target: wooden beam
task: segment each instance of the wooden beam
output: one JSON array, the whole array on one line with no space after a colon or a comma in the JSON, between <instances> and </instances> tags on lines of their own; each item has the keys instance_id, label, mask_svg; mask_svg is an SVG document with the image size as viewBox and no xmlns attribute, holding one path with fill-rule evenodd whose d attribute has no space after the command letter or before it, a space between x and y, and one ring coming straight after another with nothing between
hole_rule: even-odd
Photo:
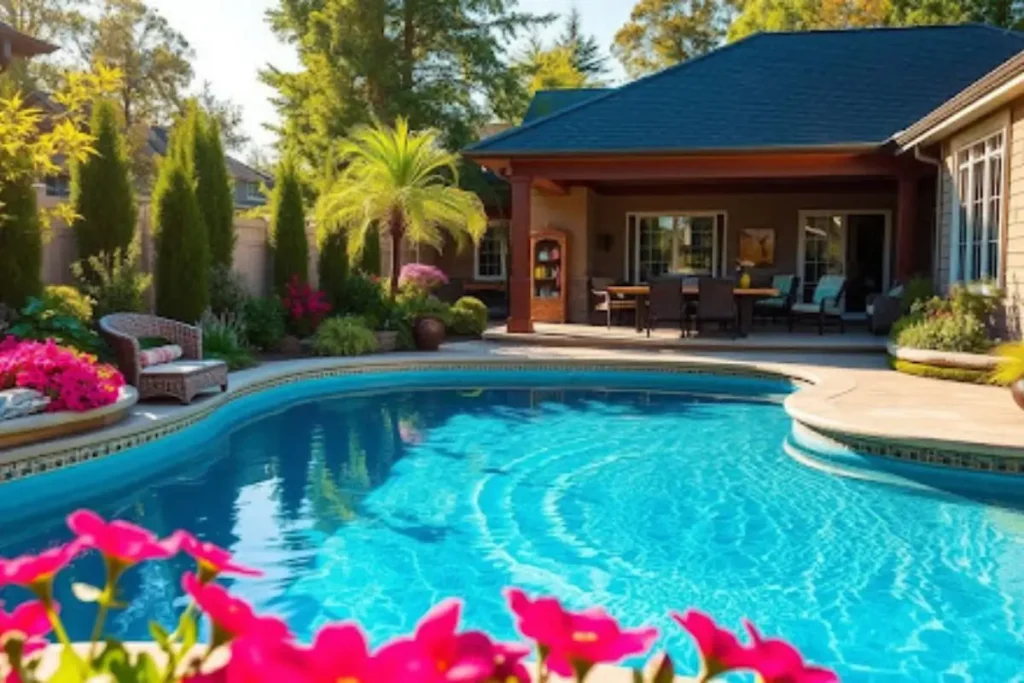
<instances>
[{"instance_id":1,"label":"wooden beam","mask_svg":"<svg viewBox=\"0 0 1024 683\"><path fill-rule=\"evenodd\" d=\"M543 194L551 196L564 196L568 194L569 190L567 186L561 183L545 178L534 178L533 183L533 187Z\"/></svg>"},{"instance_id":2,"label":"wooden beam","mask_svg":"<svg viewBox=\"0 0 1024 683\"><path fill-rule=\"evenodd\" d=\"M509 316L506 329L511 333L529 333L533 331L531 312L530 240L531 226L531 202L533 178L526 176L515 176L510 179L511 189L511 222L509 240L510 246L509 303Z\"/></svg>"}]
</instances>

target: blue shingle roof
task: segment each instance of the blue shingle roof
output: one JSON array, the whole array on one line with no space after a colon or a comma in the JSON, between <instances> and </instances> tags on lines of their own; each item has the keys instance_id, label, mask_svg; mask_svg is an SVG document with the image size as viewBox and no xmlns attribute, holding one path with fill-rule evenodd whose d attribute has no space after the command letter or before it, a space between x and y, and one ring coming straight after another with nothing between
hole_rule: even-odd
<instances>
[{"instance_id":1,"label":"blue shingle roof","mask_svg":"<svg viewBox=\"0 0 1024 683\"><path fill-rule=\"evenodd\" d=\"M594 98L612 91L607 88L589 88L587 89L575 89L541 90L536 92L523 118L523 123L527 123L533 120L544 117Z\"/></svg>"},{"instance_id":2,"label":"blue shingle roof","mask_svg":"<svg viewBox=\"0 0 1024 683\"><path fill-rule=\"evenodd\" d=\"M637 152L749 149L881 144L1024 48L1024 34L976 24L949 26L758 34L698 58L591 98L482 141L469 148L469 153L518 153Z\"/></svg>"}]
</instances>

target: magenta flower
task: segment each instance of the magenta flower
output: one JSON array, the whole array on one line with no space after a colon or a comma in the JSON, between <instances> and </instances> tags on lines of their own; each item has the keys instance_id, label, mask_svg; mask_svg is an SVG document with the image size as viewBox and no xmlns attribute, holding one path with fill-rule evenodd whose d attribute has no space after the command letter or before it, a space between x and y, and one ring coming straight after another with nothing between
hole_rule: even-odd
<instances>
[{"instance_id":1,"label":"magenta flower","mask_svg":"<svg viewBox=\"0 0 1024 683\"><path fill-rule=\"evenodd\" d=\"M511 588L506 592L511 611L516 615L520 632L549 650L547 665L554 672L562 676L572 676L577 669L585 669L597 663L615 663L628 656L643 654L650 648L657 636L657 630L653 628L623 630L616 621L602 609L597 608L575 613L567 611L553 598L541 598L531 601L522 590Z\"/></svg>"},{"instance_id":2,"label":"magenta flower","mask_svg":"<svg viewBox=\"0 0 1024 683\"><path fill-rule=\"evenodd\" d=\"M751 622L745 621L745 626L753 641L749 651L750 660L747 666L759 675L761 683L838 683L839 679L835 673L827 669L806 665L801 654L789 644L779 639L763 639Z\"/></svg>"},{"instance_id":3,"label":"magenta flower","mask_svg":"<svg viewBox=\"0 0 1024 683\"><path fill-rule=\"evenodd\" d=\"M41 601L32 601L21 604L9 614L0 609L0 647L6 647L7 640L14 639L22 642L21 652L26 655L45 648L47 643L44 637L52 630L46 607ZM52 603L53 612L59 612L59 603Z\"/></svg>"},{"instance_id":4,"label":"magenta flower","mask_svg":"<svg viewBox=\"0 0 1024 683\"><path fill-rule=\"evenodd\" d=\"M378 683L382 680L374 674L374 660L371 655L364 634L357 625L348 623L325 625L317 634L307 656L310 668L314 675L310 680L314 683L334 683L341 681L348 683Z\"/></svg>"},{"instance_id":5,"label":"magenta flower","mask_svg":"<svg viewBox=\"0 0 1024 683\"><path fill-rule=\"evenodd\" d=\"M78 540L70 543L46 550L38 555L25 555L9 560L0 559L0 586L7 584L18 585L26 587L36 587L49 586L54 576L70 563L83 547Z\"/></svg>"},{"instance_id":6,"label":"magenta flower","mask_svg":"<svg viewBox=\"0 0 1024 683\"><path fill-rule=\"evenodd\" d=\"M234 574L246 576L263 576L261 571L234 563L230 552L212 543L201 541L187 531L180 530L172 534L165 544L176 550L180 550L191 556L198 563L200 578L211 578L222 573Z\"/></svg>"},{"instance_id":7,"label":"magenta flower","mask_svg":"<svg viewBox=\"0 0 1024 683\"><path fill-rule=\"evenodd\" d=\"M292 643L274 637L268 632L254 632L234 640L231 644L231 658L223 670L224 678L216 678L217 671L209 679L197 681L197 683L312 683L321 680L311 668L308 653ZM330 682L354 683L342 678Z\"/></svg>"},{"instance_id":8,"label":"magenta flower","mask_svg":"<svg viewBox=\"0 0 1024 683\"><path fill-rule=\"evenodd\" d=\"M413 287L428 292L450 281L444 272L438 268L429 264L411 263L403 266L399 275L399 287Z\"/></svg>"},{"instance_id":9,"label":"magenta flower","mask_svg":"<svg viewBox=\"0 0 1024 683\"><path fill-rule=\"evenodd\" d=\"M751 660L750 651L741 645L733 633L717 626L709 616L696 610L689 610L683 615L673 612L672 617L685 629L690 633L698 648L701 660L701 672L697 680L708 680L725 672L748 667Z\"/></svg>"},{"instance_id":10,"label":"magenta flower","mask_svg":"<svg viewBox=\"0 0 1024 683\"><path fill-rule=\"evenodd\" d=\"M96 549L108 559L115 561L124 566L130 566L139 562L155 559L165 559L175 554L175 549L169 544L160 542L154 534L134 524L120 520L108 522L94 512L87 510L79 510L70 514L67 519L68 526L78 537L83 546Z\"/></svg>"},{"instance_id":11,"label":"magenta flower","mask_svg":"<svg viewBox=\"0 0 1024 683\"><path fill-rule=\"evenodd\" d=\"M214 583L202 584L192 572L183 575L182 584L184 590L210 619L216 629L224 635L226 640L252 635L265 640L282 640L290 637L289 629L283 621L275 617L256 615L251 606L243 600L233 596L221 585Z\"/></svg>"},{"instance_id":12,"label":"magenta flower","mask_svg":"<svg viewBox=\"0 0 1024 683\"><path fill-rule=\"evenodd\" d=\"M95 357L70 349L58 346L52 339L45 342L20 341L8 336L0 344L0 390L16 387L35 389L51 400L46 409L51 412L67 410L84 411L114 403L124 382L123 376L111 366L98 363Z\"/></svg>"}]
</instances>

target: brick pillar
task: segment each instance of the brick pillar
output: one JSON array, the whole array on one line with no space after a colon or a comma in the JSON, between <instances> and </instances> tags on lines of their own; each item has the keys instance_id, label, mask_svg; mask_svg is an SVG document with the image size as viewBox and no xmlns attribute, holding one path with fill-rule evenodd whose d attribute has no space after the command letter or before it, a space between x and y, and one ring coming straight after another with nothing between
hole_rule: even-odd
<instances>
[{"instance_id":1,"label":"brick pillar","mask_svg":"<svg viewBox=\"0 0 1024 683\"><path fill-rule=\"evenodd\" d=\"M915 244L918 227L917 176L905 173L898 178L898 193L896 231L896 265L895 276L896 280L905 283L913 276L917 267L916 251L918 245Z\"/></svg>"},{"instance_id":2,"label":"brick pillar","mask_svg":"<svg viewBox=\"0 0 1024 683\"><path fill-rule=\"evenodd\" d=\"M509 237L510 252L509 299L509 316L506 329L512 333L528 333L533 332L531 316L531 300L530 251L532 178L528 176L513 176L511 180L511 223Z\"/></svg>"}]
</instances>

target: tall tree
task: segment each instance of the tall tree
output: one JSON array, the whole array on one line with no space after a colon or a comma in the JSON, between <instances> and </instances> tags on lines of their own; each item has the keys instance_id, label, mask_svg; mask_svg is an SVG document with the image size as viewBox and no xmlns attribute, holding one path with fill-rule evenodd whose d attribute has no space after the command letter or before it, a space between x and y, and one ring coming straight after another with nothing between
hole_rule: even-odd
<instances>
[{"instance_id":1,"label":"tall tree","mask_svg":"<svg viewBox=\"0 0 1024 683\"><path fill-rule=\"evenodd\" d=\"M36 192L31 179L26 176L15 180L0 183L0 201L3 207L0 211L0 303L16 309L24 305L28 297L41 295L42 289L41 273L43 244L41 228L37 207Z\"/></svg>"},{"instance_id":2,"label":"tall tree","mask_svg":"<svg viewBox=\"0 0 1024 683\"><path fill-rule=\"evenodd\" d=\"M222 145L226 149L234 151L239 150L248 143L250 138L243 130L244 119L241 107L229 100L217 97L209 81L204 81L201 89L196 97L200 105L217 124L220 130Z\"/></svg>"},{"instance_id":3,"label":"tall tree","mask_svg":"<svg viewBox=\"0 0 1024 683\"><path fill-rule=\"evenodd\" d=\"M1016 30L1024 29L1024 4L1019 0L964 0L955 4L963 4L970 20ZM946 0L950 2L955 2L955 0Z\"/></svg>"},{"instance_id":4,"label":"tall tree","mask_svg":"<svg viewBox=\"0 0 1024 683\"><path fill-rule=\"evenodd\" d=\"M0 21L8 24L20 32L59 46L75 44L88 29L90 21L83 11L87 4L87 0L1 0L0 5ZM69 52L63 49L56 56L44 59L18 60L11 66L11 76L26 90L42 87L53 89L58 84L60 68L68 60Z\"/></svg>"},{"instance_id":5,"label":"tall tree","mask_svg":"<svg viewBox=\"0 0 1024 683\"><path fill-rule=\"evenodd\" d=\"M96 140L94 147L96 154L72 166L71 200L77 217L73 224L79 256L82 260L103 253L110 258L117 249L126 254L134 237L137 221L137 208L130 170L130 165L120 127L116 106L108 100L100 100L93 107L90 129Z\"/></svg>"},{"instance_id":6,"label":"tall tree","mask_svg":"<svg viewBox=\"0 0 1024 683\"><path fill-rule=\"evenodd\" d=\"M632 11L630 20L616 32L612 50L630 76L639 77L707 53L719 45L724 38L731 12L730 0L639 0Z\"/></svg>"},{"instance_id":7,"label":"tall tree","mask_svg":"<svg viewBox=\"0 0 1024 683\"><path fill-rule=\"evenodd\" d=\"M739 14L729 28L728 39L735 40L757 32L813 30L958 23L968 19L966 3L962 0L745 0L741 4Z\"/></svg>"},{"instance_id":8,"label":"tall tree","mask_svg":"<svg viewBox=\"0 0 1024 683\"><path fill-rule=\"evenodd\" d=\"M575 70L587 76L593 82L608 72L607 57L602 52L595 36L591 35L585 35L582 30L582 18L578 6L573 4L566 18L564 30L557 41L557 45L569 49L572 55L572 64Z\"/></svg>"},{"instance_id":9,"label":"tall tree","mask_svg":"<svg viewBox=\"0 0 1024 683\"><path fill-rule=\"evenodd\" d=\"M231 267L235 242L234 221L234 199L231 182L227 169L218 120L208 115L202 131L201 155L197 162L197 195L208 235L212 262L213 266Z\"/></svg>"},{"instance_id":10,"label":"tall tree","mask_svg":"<svg viewBox=\"0 0 1024 683\"><path fill-rule=\"evenodd\" d=\"M301 185L294 161L287 158L279 165L274 189L271 199L271 239L273 251L273 274L275 291L282 296L290 279L297 276L300 281L306 282L308 278L308 246L305 228L306 224Z\"/></svg>"}]
</instances>

